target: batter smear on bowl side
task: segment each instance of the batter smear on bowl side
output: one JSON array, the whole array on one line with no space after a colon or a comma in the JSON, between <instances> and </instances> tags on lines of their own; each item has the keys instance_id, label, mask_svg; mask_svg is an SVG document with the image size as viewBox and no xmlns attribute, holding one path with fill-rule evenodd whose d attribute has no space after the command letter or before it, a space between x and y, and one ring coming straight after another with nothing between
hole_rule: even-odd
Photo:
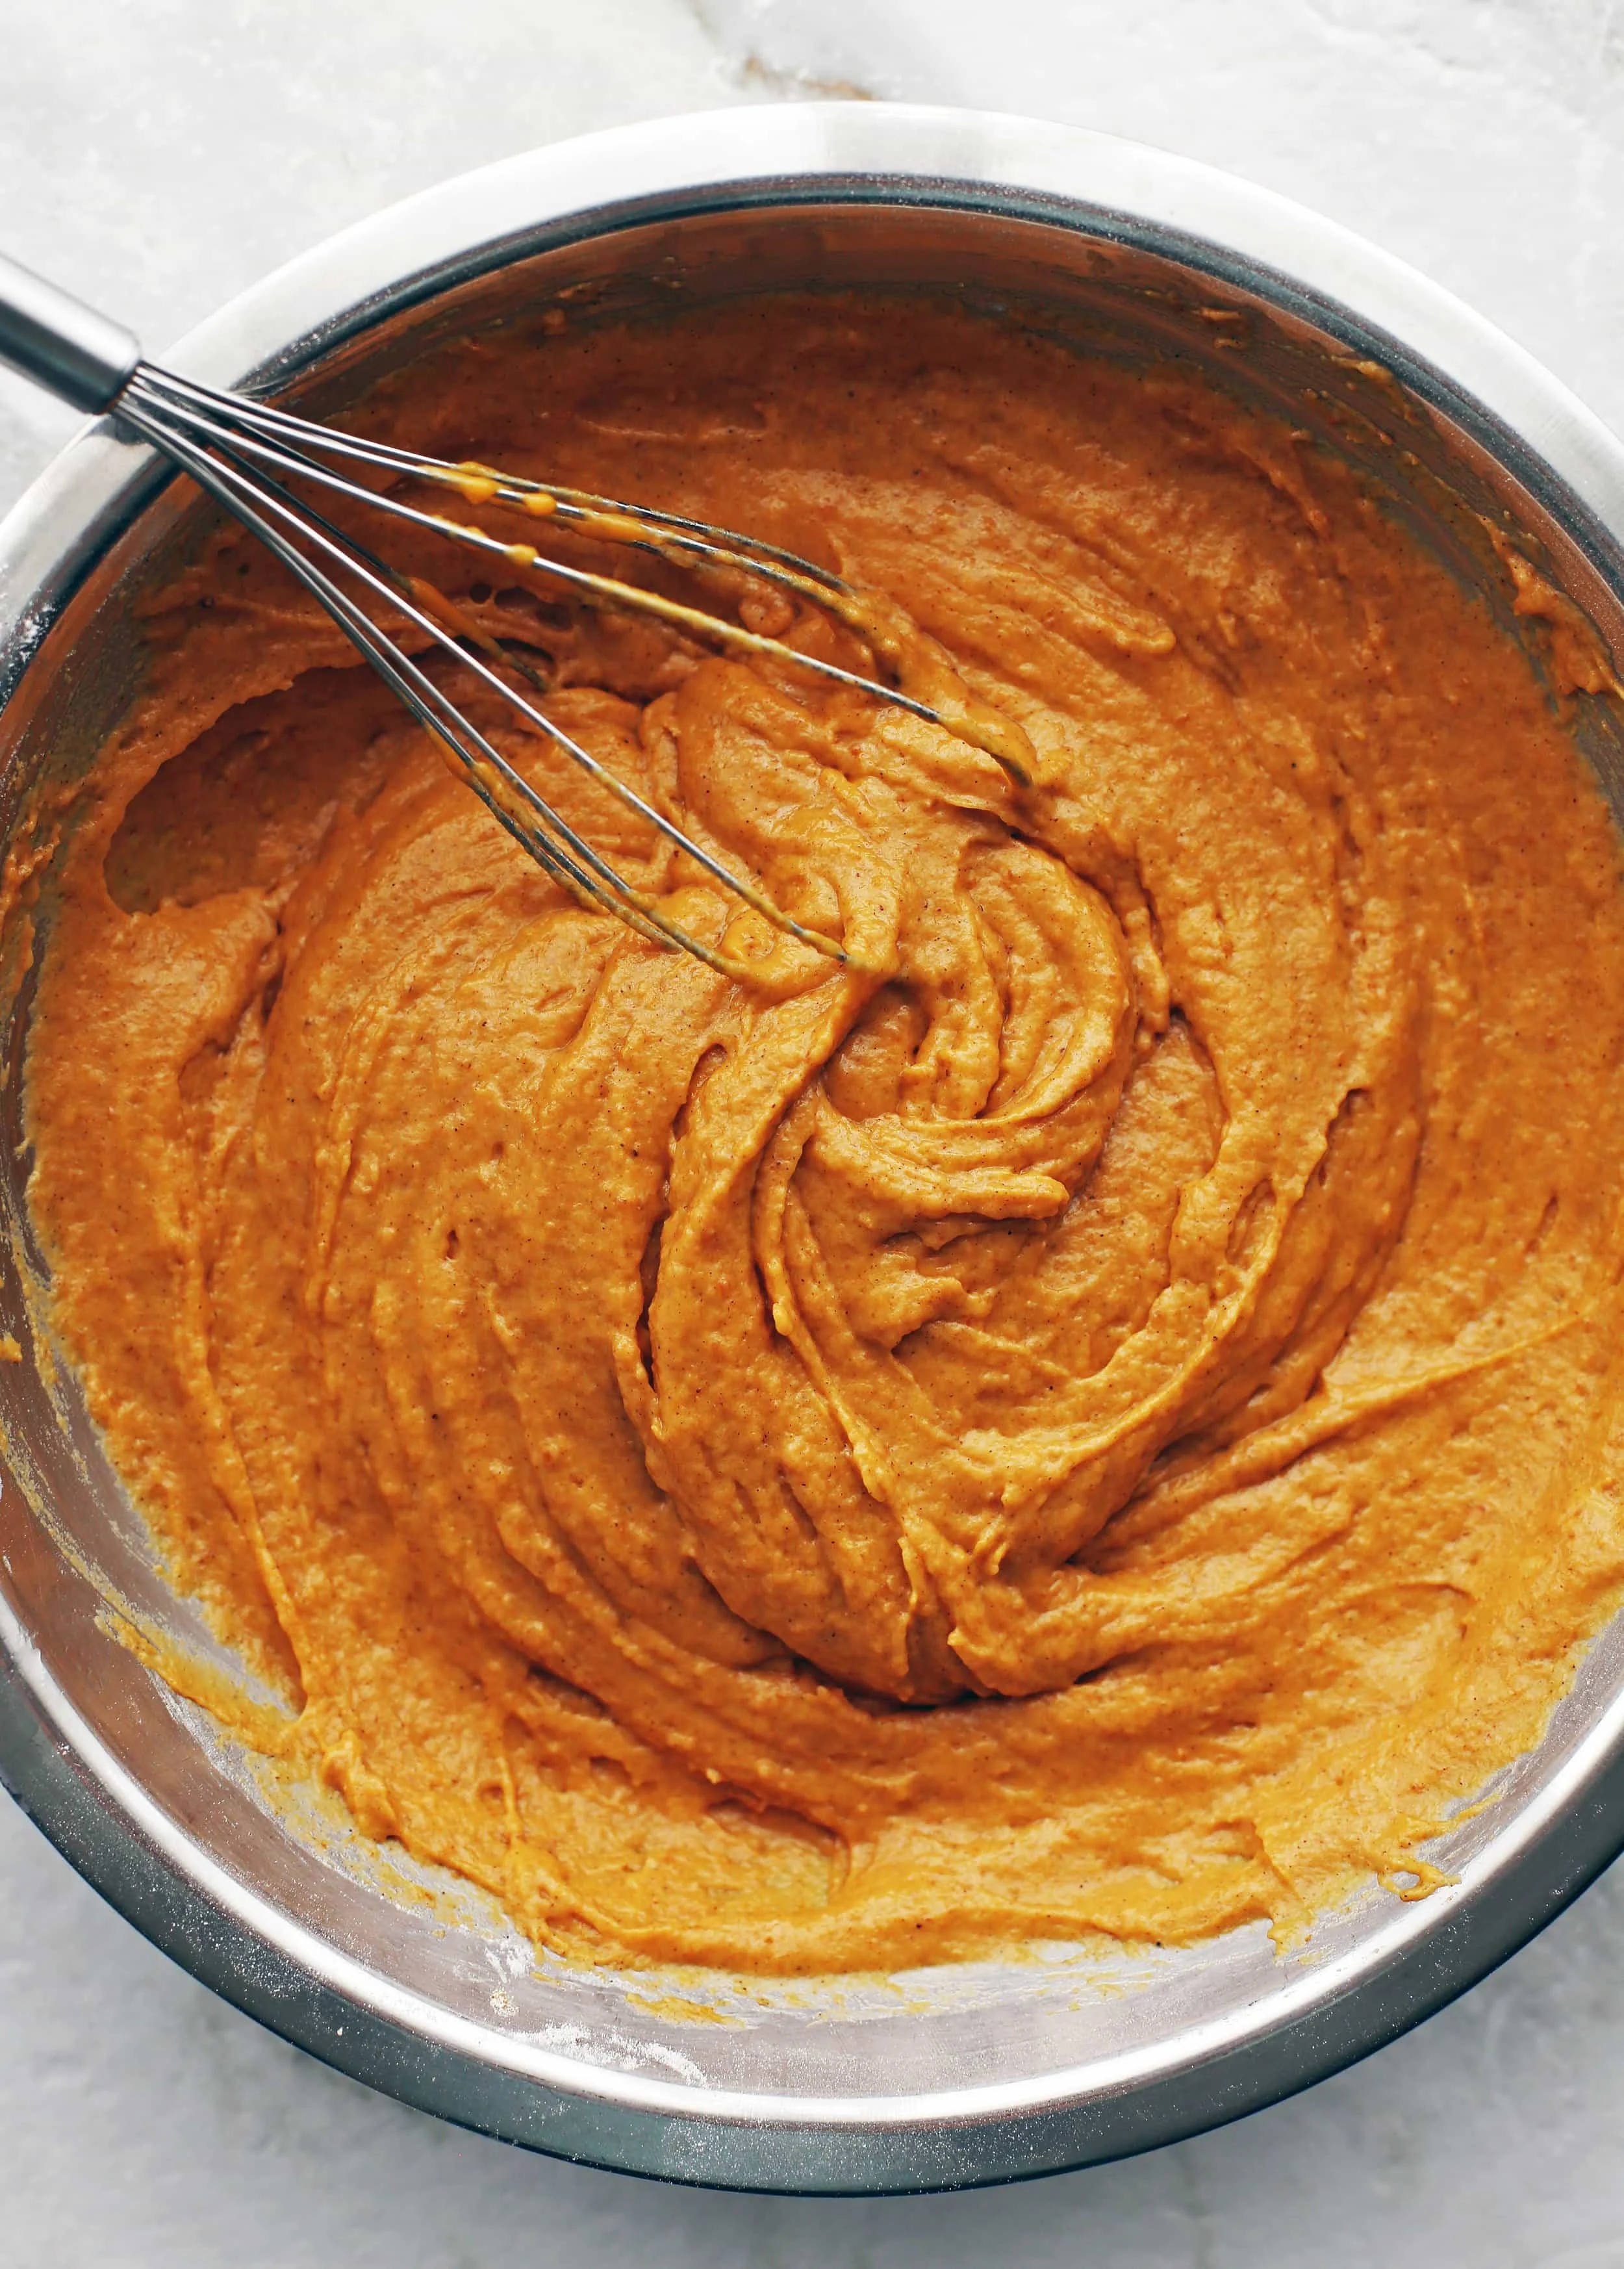
<instances>
[{"instance_id":1,"label":"batter smear on bowl side","mask_svg":"<svg viewBox=\"0 0 1624 2269\"><path fill-rule=\"evenodd\" d=\"M1624 1587L1623 1446L1624 891L1609 814L1524 651L1332 462L1192 379L1131 373L931 299L753 301L665 322L469 342L368 396L367 429L750 531L890 597L1031 747L1028 780L966 739L786 667L721 659L646 620L573 613L542 580L410 538L406 563L544 676L554 715L621 776L854 959L844 967L771 930L499 709L472 713L621 870L759 973L749 986L646 944L550 883L452 779L429 741L250 537L225 531L153 613L148 687L92 774L41 972L28 1070L33 1211L53 1271L53 1314L111 1453L185 1587L290 1705L287 1755L344 1793L361 1827L490 1887L536 1939L572 1953L792 1972L921 1963L1090 1933L1182 1942L1265 1916L1289 1933L1372 1874L1425 1891L1416 1846L1539 1733ZM836 661L863 661L851 633L741 584L744 620Z\"/></svg>"}]
</instances>

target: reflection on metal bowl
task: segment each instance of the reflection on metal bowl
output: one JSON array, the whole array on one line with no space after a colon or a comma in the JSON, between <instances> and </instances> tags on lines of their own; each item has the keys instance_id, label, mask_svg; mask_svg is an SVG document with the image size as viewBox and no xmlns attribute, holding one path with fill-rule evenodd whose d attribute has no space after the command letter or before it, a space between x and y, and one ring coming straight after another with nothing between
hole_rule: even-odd
<instances>
[{"instance_id":1,"label":"reflection on metal bowl","mask_svg":"<svg viewBox=\"0 0 1624 2269\"><path fill-rule=\"evenodd\" d=\"M1624 1631L1605 1633L1541 1745L1433 1855L1455 1883L1412 1903L1379 1890L1320 1925L1304 1954L1279 1955L1259 1927L1191 1950L1105 1957L1081 1949L895 1980L715 1985L715 2023L691 2022L660 1980L535 1962L500 1916L466 1890L415 1903L336 1819L288 1807L113 1635L108 1600L205 1652L213 1643L167 1589L66 1378L33 1346L0 1377L0 1770L48 1834L107 1898L196 1974L314 2054L406 2101L506 2139L604 2166L723 2186L840 2192L945 2187L1030 2176L1142 2149L1248 2111L1369 2051L1474 1981L1559 1910L1624 1844ZM1275 198L1181 161L1073 131L961 113L814 105L664 122L546 151L447 185L336 240L246 295L176 351L179 366L219 383L272 380L321 415L441 342L566 292L583 319L769 288L860 283L938 286L1128 363L1177 357L1348 454L1517 634L1480 514L1508 509L1616 651L1624 642L1624 450L1520 351L1408 270ZM196 540L203 519L150 455L96 427L71 446L0 530L0 818L9 828L38 784L78 777L129 698L141 667L138 602ZM26 1261L18 1075L31 1003L26 974L6 997L1 1206ZM1577 728L1615 809L1624 817L1624 758L1610 710L1592 703ZM22 1318L16 1268L8 1257L0 1306ZM27 917L49 922L49 873Z\"/></svg>"}]
</instances>

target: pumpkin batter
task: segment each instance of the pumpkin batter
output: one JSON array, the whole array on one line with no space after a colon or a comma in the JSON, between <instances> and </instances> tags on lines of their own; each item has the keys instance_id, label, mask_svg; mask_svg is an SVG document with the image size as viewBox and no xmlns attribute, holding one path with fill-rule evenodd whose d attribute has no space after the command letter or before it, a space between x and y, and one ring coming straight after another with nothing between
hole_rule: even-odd
<instances>
[{"instance_id":1,"label":"pumpkin batter","mask_svg":"<svg viewBox=\"0 0 1624 2269\"><path fill-rule=\"evenodd\" d=\"M368 429L740 527L823 560L908 610L938 671L1023 731L1035 758L1024 785L980 746L793 670L719 659L646 623L572 615L540 575L482 583L480 562L430 539L390 550L546 669L557 720L805 922L846 940L867 970L777 939L537 743L474 711L589 838L689 927L757 965L751 987L644 943L562 895L498 831L340 638L247 537L224 534L154 614L149 688L92 776L41 978L29 1068L33 1208L53 1270L53 1313L110 1450L176 1573L292 1712L274 1741L343 1793L361 1827L490 1887L538 1939L574 1952L792 1971L909 1964L1089 1933L1180 1941L1263 1916L1288 1930L1375 1873L1409 1893L1436 1881L1414 1847L1537 1735L1624 1583L1619 1415L1624 893L1605 805L1517 646L1332 463L1194 382L1115 370L932 301L852 297L462 344L368 398ZM851 633L747 592L746 621L860 667Z\"/></svg>"}]
</instances>

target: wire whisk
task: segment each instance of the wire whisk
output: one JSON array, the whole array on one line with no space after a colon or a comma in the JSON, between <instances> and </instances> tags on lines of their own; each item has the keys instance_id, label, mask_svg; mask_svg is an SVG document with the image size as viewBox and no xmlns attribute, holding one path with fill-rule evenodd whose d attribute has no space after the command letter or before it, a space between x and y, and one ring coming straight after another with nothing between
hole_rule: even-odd
<instances>
[{"instance_id":1,"label":"wire whisk","mask_svg":"<svg viewBox=\"0 0 1624 2269\"><path fill-rule=\"evenodd\" d=\"M289 484L373 511L550 580L584 606L652 616L680 633L847 687L978 743L1023 782L1031 754L1020 728L957 685L930 669L934 702L647 587L553 558L351 477L347 466L453 492L470 507L494 504L580 536L637 548L681 569L744 574L813 607L852 631L898 676L907 672L922 643L901 609L810 561L743 534L471 462L455 463L313 423L259 399L210 388L147 362L130 333L0 255L0 358L83 410L107 411L166 455L282 560L447 755L489 811L543 870L582 902L613 914L649 942L685 950L727 976L749 979L749 967L675 922L656 896L637 890L541 794L378 618L374 610L415 632L423 647L449 656L519 719L773 928L842 965L855 958L841 942L796 920L614 773L539 706L543 677L421 579L394 567Z\"/></svg>"}]
</instances>

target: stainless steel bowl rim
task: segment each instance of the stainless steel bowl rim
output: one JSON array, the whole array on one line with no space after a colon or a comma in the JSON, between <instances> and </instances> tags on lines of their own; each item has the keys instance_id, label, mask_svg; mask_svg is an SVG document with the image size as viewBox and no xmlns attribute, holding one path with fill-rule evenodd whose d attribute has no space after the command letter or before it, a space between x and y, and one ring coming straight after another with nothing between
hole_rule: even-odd
<instances>
[{"instance_id":1,"label":"stainless steel bowl rim","mask_svg":"<svg viewBox=\"0 0 1624 2269\"><path fill-rule=\"evenodd\" d=\"M383 317L535 249L704 210L845 203L943 205L1043 221L1175 257L1301 313L1359 354L1378 357L1417 396L1445 406L1618 572L1624 545L1624 447L1522 348L1402 262L1273 193L1179 157L1080 129L979 113L899 106L821 104L739 108L622 129L525 154L441 185L347 230L273 274L190 333L165 358L180 369L224 385L289 373ZM33 1714L0 1709L0 1772L95 1885L197 1974L332 2063L470 2124L613 2165L775 2188L771 2153L758 2183L733 2165L713 2176L605 2147L578 2149L380 2068L376 2030L360 2023L350 2051L333 2013L348 2010L468 2063L614 2112L800 2135L991 2128L1128 2099L1154 2081L1183 2086L1185 2107L1115 2128L1111 2151L1143 2147L1250 2110L1362 2055L1480 1977L1566 1903L1624 1844L1624 1692L1462 1881L1407 1905L1344 1960L1304 1970L1257 2016L1246 2009L1155 2046L1026 2081L905 2096L774 2096L696 2088L588 2065L473 2023L395 1986L280 1911L209 1859L119 1763L73 1707L1 1594L0 1644L12 1691ZM0 698L9 691L81 574L166 476L100 423L85 427L0 525ZM292 2015L285 1991L255 1989L253 1962L199 1954L199 1913L332 1999L321 2025ZM1108 2154L1081 2145L1069 2152L1012 2148L985 2181ZM129 1887L136 1852L173 1881L176 1917ZM919 2187L916 2177L875 2177L817 2181L826 2190ZM1245 2071L1247 2050L1294 2036L1296 2048Z\"/></svg>"}]
</instances>

